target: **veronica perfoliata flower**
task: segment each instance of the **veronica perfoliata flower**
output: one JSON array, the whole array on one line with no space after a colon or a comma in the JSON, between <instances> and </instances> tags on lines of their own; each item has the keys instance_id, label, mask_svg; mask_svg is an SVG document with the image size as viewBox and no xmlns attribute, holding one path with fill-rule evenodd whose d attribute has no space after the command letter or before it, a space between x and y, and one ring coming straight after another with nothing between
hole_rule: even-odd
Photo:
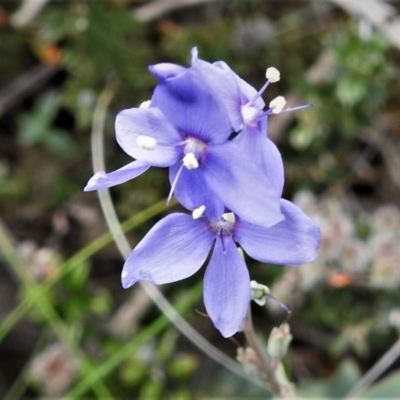
<instances>
[{"instance_id":1,"label":"veronica perfoliata flower","mask_svg":"<svg viewBox=\"0 0 400 400\"><path fill-rule=\"evenodd\" d=\"M208 314L214 324L224 337L230 337L241 328L249 305L251 289L249 273L244 261L237 249L235 242L239 243L246 253L253 258L262 262L278 264L300 264L312 261L315 257L320 238L319 230L313 221L308 217L294 204L285 200L280 200L280 207L285 219L272 227L265 227L249 223L230 212L215 220L202 216L203 207L195 210L192 217L181 213L170 214L154 226L132 252L124 264L122 275L122 284L125 289L140 281L149 281L159 285L182 280L194 274L205 262L213 246L212 254L204 276L204 302Z\"/></svg>"},{"instance_id":2,"label":"veronica perfoliata flower","mask_svg":"<svg viewBox=\"0 0 400 400\"><path fill-rule=\"evenodd\" d=\"M93 190L113 186L140 175L150 166L170 167L171 191L182 205L190 210L205 205L205 214L212 219L219 219L226 208L245 220L262 226L272 226L283 219L279 206L280 192L275 189L283 186L283 174L268 173L277 169L273 164L282 163L280 156L271 156L268 169L252 158L251 154L230 138L233 131L232 123L224 105L199 72L192 68L186 68L171 64L160 64L149 68L160 80L155 90L148 108L141 107L125 110L118 114L116 121L116 138L123 150L137 160L112 173L98 172L89 182L84 190Z\"/></svg>"}]
</instances>

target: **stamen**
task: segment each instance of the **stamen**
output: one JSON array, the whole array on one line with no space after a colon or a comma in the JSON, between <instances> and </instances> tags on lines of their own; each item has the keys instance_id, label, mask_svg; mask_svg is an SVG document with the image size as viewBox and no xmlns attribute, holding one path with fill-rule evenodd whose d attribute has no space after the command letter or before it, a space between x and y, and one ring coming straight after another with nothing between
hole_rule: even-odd
<instances>
[{"instance_id":1,"label":"stamen","mask_svg":"<svg viewBox=\"0 0 400 400\"><path fill-rule=\"evenodd\" d=\"M286 103L286 101L284 97L282 96L278 96L270 102L269 106L273 114L279 114L283 109Z\"/></svg>"},{"instance_id":2,"label":"stamen","mask_svg":"<svg viewBox=\"0 0 400 400\"><path fill-rule=\"evenodd\" d=\"M205 205L203 205L198 208L194 210L193 209L192 215L193 219L197 219L203 216L203 214L206 208Z\"/></svg>"},{"instance_id":3,"label":"stamen","mask_svg":"<svg viewBox=\"0 0 400 400\"><path fill-rule=\"evenodd\" d=\"M252 106L256 100L260 97L267 88L269 84L270 83L274 83L280 80L280 72L274 67L269 67L266 71L266 76L267 80L260 90L257 93L247 104L248 106Z\"/></svg>"},{"instance_id":4,"label":"stamen","mask_svg":"<svg viewBox=\"0 0 400 400\"><path fill-rule=\"evenodd\" d=\"M156 147L157 143L157 141L155 138L148 136L143 135L139 135L137 138L136 143L137 141L138 146L146 150L152 150Z\"/></svg>"},{"instance_id":5,"label":"stamen","mask_svg":"<svg viewBox=\"0 0 400 400\"><path fill-rule=\"evenodd\" d=\"M195 156L194 153L187 153L183 158L183 165L188 169L195 169L199 167L199 165L198 161Z\"/></svg>"},{"instance_id":6,"label":"stamen","mask_svg":"<svg viewBox=\"0 0 400 400\"><path fill-rule=\"evenodd\" d=\"M298 106L290 108L289 108L282 110L282 113L288 112L295 111L303 109L310 108L314 106L314 104L308 104L304 105Z\"/></svg>"},{"instance_id":7,"label":"stamen","mask_svg":"<svg viewBox=\"0 0 400 400\"><path fill-rule=\"evenodd\" d=\"M177 182L182 171L184 165L182 164L179 169L171 186L171 189L169 195L167 199L166 205L168 205L171 199L175 189Z\"/></svg>"},{"instance_id":8,"label":"stamen","mask_svg":"<svg viewBox=\"0 0 400 400\"><path fill-rule=\"evenodd\" d=\"M144 109L146 109L150 107L151 101L152 100L148 100L143 102L139 105L139 108Z\"/></svg>"},{"instance_id":9,"label":"stamen","mask_svg":"<svg viewBox=\"0 0 400 400\"><path fill-rule=\"evenodd\" d=\"M267 78L269 82L274 83L280 80L280 71L278 70L274 67L268 67L266 71L266 78Z\"/></svg>"},{"instance_id":10,"label":"stamen","mask_svg":"<svg viewBox=\"0 0 400 400\"><path fill-rule=\"evenodd\" d=\"M224 220L233 224L235 223L235 216L233 212L229 212L231 213L226 213L222 214L222 217Z\"/></svg>"}]
</instances>

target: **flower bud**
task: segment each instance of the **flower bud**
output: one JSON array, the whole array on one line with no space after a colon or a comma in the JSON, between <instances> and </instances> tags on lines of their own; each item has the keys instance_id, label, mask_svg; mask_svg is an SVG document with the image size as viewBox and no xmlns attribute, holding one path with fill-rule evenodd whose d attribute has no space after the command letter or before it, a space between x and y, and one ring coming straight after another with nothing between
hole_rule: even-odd
<instances>
[{"instance_id":1,"label":"flower bud","mask_svg":"<svg viewBox=\"0 0 400 400\"><path fill-rule=\"evenodd\" d=\"M290 344L292 340L292 336L290 333L290 328L287 323L283 323L280 327L274 327L271 332L268 342L267 349L269 355L272 359L279 360L283 358L287 353Z\"/></svg>"},{"instance_id":2,"label":"flower bud","mask_svg":"<svg viewBox=\"0 0 400 400\"><path fill-rule=\"evenodd\" d=\"M266 296L270 293L270 289L266 286L258 283L258 282L254 281L254 280L250 282L251 288L251 299L257 303L258 305L263 306L266 304Z\"/></svg>"},{"instance_id":3,"label":"flower bud","mask_svg":"<svg viewBox=\"0 0 400 400\"><path fill-rule=\"evenodd\" d=\"M253 376L258 376L260 371L260 369L258 363L258 357L255 351L250 347L245 348L241 347L240 346L237 350L237 354L236 358L239 363L242 364L243 368L248 375Z\"/></svg>"}]
</instances>

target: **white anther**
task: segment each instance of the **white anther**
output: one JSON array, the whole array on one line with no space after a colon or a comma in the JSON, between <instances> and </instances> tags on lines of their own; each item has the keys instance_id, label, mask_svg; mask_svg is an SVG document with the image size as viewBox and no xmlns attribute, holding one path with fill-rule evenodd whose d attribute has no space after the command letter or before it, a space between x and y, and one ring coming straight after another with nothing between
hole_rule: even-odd
<instances>
[{"instance_id":1,"label":"white anther","mask_svg":"<svg viewBox=\"0 0 400 400\"><path fill-rule=\"evenodd\" d=\"M198 208L194 210L193 209L192 215L193 219L197 219L203 216L203 214L206 208L205 205L203 205Z\"/></svg>"},{"instance_id":2,"label":"white anther","mask_svg":"<svg viewBox=\"0 0 400 400\"><path fill-rule=\"evenodd\" d=\"M156 147L157 143L157 141L155 138L148 136L143 135L139 135L137 138L136 143L137 141L138 146L146 150L152 150Z\"/></svg>"},{"instance_id":3,"label":"white anther","mask_svg":"<svg viewBox=\"0 0 400 400\"><path fill-rule=\"evenodd\" d=\"M230 212L231 213L226 213L222 214L222 218L226 221L228 222L235 223L235 217L234 213Z\"/></svg>"},{"instance_id":4,"label":"white anther","mask_svg":"<svg viewBox=\"0 0 400 400\"><path fill-rule=\"evenodd\" d=\"M128 276L128 272L125 270L123 270L121 276L122 278L126 278Z\"/></svg>"},{"instance_id":5,"label":"white anther","mask_svg":"<svg viewBox=\"0 0 400 400\"><path fill-rule=\"evenodd\" d=\"M278 96L270 102L269 107L272 111L273 114L279 114L283 109L286 103L286 101L284 97L282 96Z\"/></svg>"},{"instance_id":6,"label":"white anther","mask_svg":"<svg viewBox=\"0 0 400 400\"><path fill-rule=\"evenodd\" d=\"M244 122L247 124L254 124L257 120L257 116L259 112L259 110L255 107L247 105L245 105L241 108L241 112Z\"/></svg>"},{"instance_id":7,"label":"white anther","mask_svg":"<svg viewBox=\"0 0 400 400\"><path fill-rule=\"evenodd\" d=\"M274 83L280 80L280 71L278 70L274 67L269 67L266 71L266 78L272 83Z\"/></svg>"},{"instance_id":8,"label":"white anther","mask_svg":"<svg viewBox=\"0 0 400 400\"><path fill-rule=\"evenodd\" d=\"M198 161L195 156L194 153L189 153L184 156L183 161L184 166L188 169L194 169L198 168L199 164Z\"/></svg>"},{"instance_id":9,"label":"white anther","mask_svg":"<svg viewBox=\"0 0 400 400\"><path fill-rule=\"evenodd\" d=\"M148 100L143 102L139 105L139 108L144 109L146 109L150 107L151 101L152 100Z\"/></svg>"}]
</instances>

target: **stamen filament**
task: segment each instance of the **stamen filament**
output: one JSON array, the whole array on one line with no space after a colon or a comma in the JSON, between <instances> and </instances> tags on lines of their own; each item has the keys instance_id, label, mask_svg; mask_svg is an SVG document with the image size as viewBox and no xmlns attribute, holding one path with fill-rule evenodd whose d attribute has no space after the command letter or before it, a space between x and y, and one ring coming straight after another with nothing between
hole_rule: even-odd
<instances>
[{"instance_id":1,"label":"stamen filament","mask_svg":"<svg viewBox=\"0 0 400 400\"><path fill-rule=\"evenodd\" d=\"M308 104L306 105L298 106L290 108L284 109L280 112L280 114L299 110L313 107L315 105L313 104ZM273 109L268 109L258 116L261 118L268 115L274 114L272 110Z\"/></svg>"},{"instance_id":2,"label":"stamen filament","mask_svg":"<svg viewBox=\"0 0 400 400\"><path fill-rule=\"evenodd\" d=\"M257 93L247 104L249 106L255 105L254 104L254 103L263 93L267 88L270 82L270 80L267 80L260 90Z\"/></svg>"},{"instance_id":3,"label":"stamen filament","mask_svg":"<svg viewBox=\"0 0 400 400\"><path fill-rule=\"evenodd\" d=\"M289 316L291 314L291 310L282 302L274 296L270 294L266 294L264 295L270 298L279 304L285 311Z\"/></svg>"},{"instance_id":4,"label":"stamen filament","mask_svg":"<svg viewBox=\"0 0 400 400\"><path fill-rule=\"evenodd\" d=\"M183 169L184 165L182 163L179 169L171 186L170 192L167 199L166 205L168 205L171 199L173 194L178 180Z\"/></svg>"}]
</instances>

